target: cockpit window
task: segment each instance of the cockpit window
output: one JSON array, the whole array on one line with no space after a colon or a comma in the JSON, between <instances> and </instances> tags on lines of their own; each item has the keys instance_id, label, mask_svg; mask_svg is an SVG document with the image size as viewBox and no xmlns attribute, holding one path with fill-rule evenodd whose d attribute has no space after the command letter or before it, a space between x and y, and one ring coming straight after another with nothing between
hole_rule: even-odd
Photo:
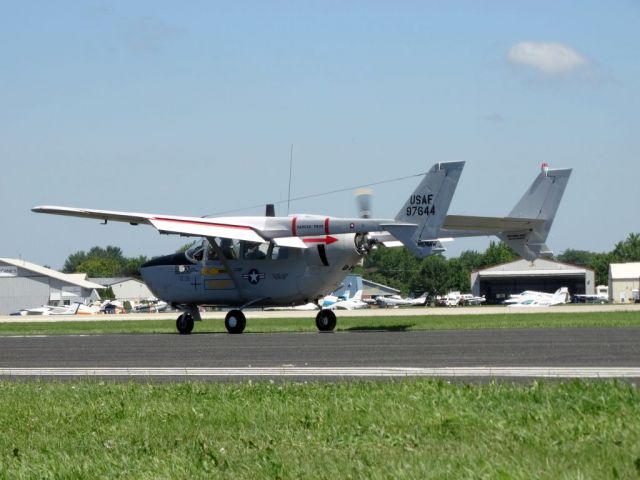
<instances>
[{"instance_id":1,"label":"cockpit window","mask_svg":"<svg viewBox=\"0 0 640 480\"><path fill-rule=\"evenodd\" d=\"M208 260L213 260L217 258L215 251L206 239L203 239L201 243L197 244L190 248L184 253L187 259L193 263L196 263Z\"/></svg>"},{"instance_id":2,"label":"cockpit window","mask_svg":"<svg viewBox=\"0 0 640 480\"><path fill-rule=\"evenodd\" d=\"M232 260L240 258L240 241L235 239L217 238L216 237L216 241L222 252L225 259Z\"/></svg>"},{"instance_id":3,"label":"cockpit window","mask_svg":"<svg viewBox=\"0 0 640 480\"><path fill-rule=\"evenodd\" d=\"M257 242L241 241L236 239L216 238L217 249L205 239L199 244L193 246L185 252L187 259L193 263L198 263L204 261L218 259L217 251L219 250L225 259L230 260L235 260L239 259L248 260L261 260L266 259L281 260L289 258L289 249L286 247L282 247L265 242L261 243Z\"/></svg>"},{"instance_id":4,"label":"cockpit window","mask_svg":"<svg viewBox=\"0 0 640 480\"><path fill-rule=\"evenodd\" d=\"M267 258L269 253L269 243L267 242L262 243L252 242L243 242L243 258L250 260L261 260Z\"/></svg>"},{"instance_id":5,"label":"cockpit window","mask_svg":"<svg viewBox=\"0 0 640 480\"><path fill-rule=\"evenodd\" d=\"M289 256L289 250L287 247L283 247L276 245L275 244L272 250L271 258L275 260L284 260L288 258Z\"/></svg>"}]
</instances>

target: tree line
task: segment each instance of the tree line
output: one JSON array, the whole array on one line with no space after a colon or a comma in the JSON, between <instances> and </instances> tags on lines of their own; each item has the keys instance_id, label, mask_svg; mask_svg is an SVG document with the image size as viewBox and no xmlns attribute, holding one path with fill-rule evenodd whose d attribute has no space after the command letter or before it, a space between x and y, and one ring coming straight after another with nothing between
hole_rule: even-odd
<instances>
[{"instance_id":1,"label":"tree line","mask_svg":"<svg viewBox=\"0 0 640 480\"><path fill-rule=\"evenodd\" d=\"M492 241L484 253L472 250L462 252L458 257L448 258L439 255L418 259L404 248L392 249L378 248L366 257L358 272L370 280L400 289L403 293L418 295L426 291L429 295L441 295L453 290L470 292L470 275L472 271L481 269L516 260L520 257L504 243ZM640 262L640 234L631 232L626 239L617 243L612 251L601 253L575 249L568 249L551 259L558 261L594 270L596 285L607 285L609 267L610 263Z\"/></svg>"},{"instance_id":2,"label":"tree line","mask_svg":"<svg viewBox=\"0 0 640 480\"><path fill-rule=\"evenodd\" d=\"M140 278L140 267L149 259L145 256L133 257L125 257L121 249L116 246L108 246L105 248L95 246L88 251L79 251L68 256L62 269L63 273L86 273L89 277L95 278L131 277Z\"/></svg>"},{"instance_id":3,"label":"tree line","mask_svg":"<svg viewBox=\"0 0 640 480\"><path fill-rule=\"evenodd\" d=\"M518 255L504 243L491 241L489 246L483 253L473 250L464 251L458 257L448 258L438 255L419 259L404 248L376 248L365 258L362 266L357 267L355 273L360 273L366 278L401 290L404 295L412 294L417 295L426 292L430 295L441 295L453 290L465 292L470 291L470 275L472 271L489 267L519 259ZM70 255L64 263L63 273L86 273L90 277L129 277L140 278L139 267L149 259L145 256L129 258L124 256L121 249L115 246L100 247L96 246L87 251L80 251ZM556 256L554 260L595 270L595 283L607 285L609 264L640 261L640 233L631 233L625 240L618 242L610 252L601 253L575 249L568 249ZM179 251L183 251L192 244L183 246Z\"/></svg>"}]
</instances>

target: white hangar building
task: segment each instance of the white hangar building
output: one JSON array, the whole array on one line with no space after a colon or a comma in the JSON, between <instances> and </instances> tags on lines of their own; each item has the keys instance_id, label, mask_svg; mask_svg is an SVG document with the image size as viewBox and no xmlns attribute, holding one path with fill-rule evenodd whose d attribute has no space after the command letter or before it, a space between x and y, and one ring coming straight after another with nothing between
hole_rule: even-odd
<instances>
[{"instance_id":1,"label":"white hangar building","mask_svg":"<svg viewBox=\"0 0 640 480\"><path fill-rule=\"evenodd\" d=\"M510 294L516 294L529 290L552 293L562 287L568 287L571 296L578 294L594 295L595 289L595 275L593 270L586 268L545 259L537 259L532 262L527 260L519 260L472 272L471 277L472 294L476 296L485 296L487 304L501 304Z\"/></svg>"},{"instance_id":2,"label":"white hangar building","mask_svg":"<svg viewBox=\"0 0 640 480\"><path fill-rule=\"evenodd\" d=\"M86 280L86 274L66 274L19 259L0 258L0 315L10 314L24 308L38 307L44 305L59 306L70 305L76 302L87 304L100 299L98 292L103 286Z\"/></svg>"},{"instance_id":3,"label":"white hangar building","mask_svg":"<svg viewBox=\"0 0 640 480\"><path fill-rule=\"evenodd\" d=\"M634 297L638 297L638 292L640 288L640 262L628 263L610 264L609 269L609 300L618 303L622 303L635 302Z\"/></svg>"}]
</instances>

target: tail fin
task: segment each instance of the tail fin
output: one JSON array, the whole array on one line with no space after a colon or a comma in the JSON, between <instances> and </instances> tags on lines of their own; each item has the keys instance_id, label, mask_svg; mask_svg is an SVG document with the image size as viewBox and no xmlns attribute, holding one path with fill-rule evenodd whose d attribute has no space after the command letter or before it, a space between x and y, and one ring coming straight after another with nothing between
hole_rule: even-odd
<instances>
[{"instance_id":1,"label":"tail fin","mask_svg":"<svg viewBox=\"0 0 640 480\"><path fill-rule=\"evenodd\" d=\"M384 225L385 229L417 256L424 257L443 250L437 239L439 231L446 217L448 210L465 162L447 162L434 165L409 197L395 218L396 224Z\"/></svg>"},{"instance_id":2,"label":"tail fin","mask_svg":"<svg viewBox=\"0 0 640 480\"><path fill-rule=\"evenodd\" d=\"M502 232L499 237L521 256L526 259L532 259L551 255L552 253L545 243L570 176L572 169L554 169L541 172L513 209L507 218L518 219L533 219L538 220L532 228L527 230Z\"/></svg>"}]
</instances>

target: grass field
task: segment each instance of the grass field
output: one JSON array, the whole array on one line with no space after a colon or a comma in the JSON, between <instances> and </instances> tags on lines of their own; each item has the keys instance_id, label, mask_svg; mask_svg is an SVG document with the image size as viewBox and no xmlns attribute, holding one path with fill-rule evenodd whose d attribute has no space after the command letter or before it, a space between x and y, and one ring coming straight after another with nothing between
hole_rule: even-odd
<instances>
[{"instance_id":1,"label":"grass field","mask_svg":"<svg viewBox=\"0 0 640 480\"><path fill-rule=\"evenodd\" d=\"M436 316L342 317L338 318L337 330L425 330L448 329L513 328L593 327L619 327L640 326L640 310L627 312L584 312L515 314L459 315ZM174 318L165 320L141 320L68 322L0 323L0 335L51 334L148 333L172 333L176 331ZM313 312L306 318L270 318L266 319L252 318L249 312L245 332L275 332L316 331ZM195 324L194 332L225 332L223 320L205 320Z\"/></svg>"},{"instance_id":2,"label":"grass field","mask_svg":"<svg viewBox=\"0 0 640 480\"><path fill-rule=\"evenodd\" d=\"M0 382L0 478L445 478L552 478L556 479L637 478L640 474L640 394L636 388L626 383L535 383L525 387L502 384L463 386L428 380L397 382L363 382L330 384L254 383L234 384L204 383L158 384Z\"/></svg>"}]
</instances>

